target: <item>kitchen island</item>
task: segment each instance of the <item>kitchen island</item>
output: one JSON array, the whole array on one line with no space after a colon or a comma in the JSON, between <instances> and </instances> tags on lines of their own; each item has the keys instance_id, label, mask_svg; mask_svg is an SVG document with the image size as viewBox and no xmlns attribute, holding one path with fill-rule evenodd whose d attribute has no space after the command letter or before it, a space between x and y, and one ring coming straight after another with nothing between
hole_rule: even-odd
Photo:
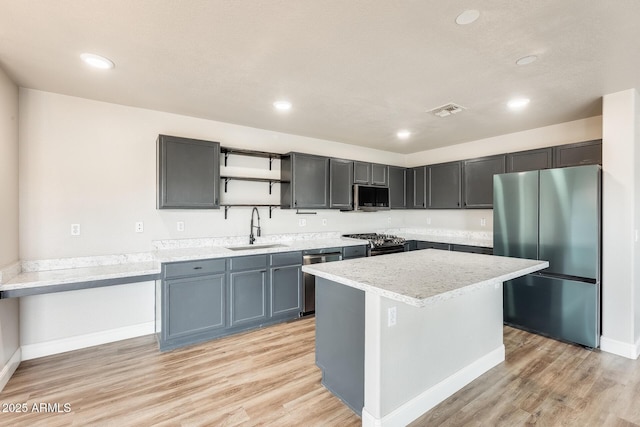
<instances>
[{"instance_id":1,"label":"kitchen island","mask_svg":"<svg viewBox=\"0 0 640 427\"><path fill-rule=\"evenodd\" d=\"M385 426L406 425L479 376L504 360L502 298L502 282L546 268L548 262L427 249L422 251L402 253L323 264L304 266L303 271L316 275L316 362L323 372L323 384L362 417L363 426Z\"/></svg>"}]
</instances>

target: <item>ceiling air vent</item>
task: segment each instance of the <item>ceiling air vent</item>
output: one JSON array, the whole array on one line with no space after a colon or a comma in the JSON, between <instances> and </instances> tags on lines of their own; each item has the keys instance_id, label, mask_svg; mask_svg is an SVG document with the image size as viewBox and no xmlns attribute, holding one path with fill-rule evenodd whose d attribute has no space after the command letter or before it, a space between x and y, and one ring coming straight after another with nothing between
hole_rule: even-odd
<instances>
[{"instance_id":1,"label":"ceiling air vent","mask_svg":"<svg viewBox=\"0 0 640 427\"><path fill-rule=\"evenodd\" d=\"M448 104L435 108L429 111L431 113L439 117L443 118L449 116L453 114L457 114L461 112L466 108L457 104L453 103L448 103Z\"/></svg>"}]
</instances>

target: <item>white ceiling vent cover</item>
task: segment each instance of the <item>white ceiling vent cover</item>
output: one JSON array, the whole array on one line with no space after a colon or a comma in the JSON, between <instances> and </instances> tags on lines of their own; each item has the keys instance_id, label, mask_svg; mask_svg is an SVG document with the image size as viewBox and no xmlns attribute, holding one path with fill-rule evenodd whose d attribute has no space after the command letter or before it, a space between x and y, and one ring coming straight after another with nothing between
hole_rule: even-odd
<instances>
[{"instance_id":1,"label":"white ceiling vent cover","mask_svg":"<svg viewBox=\"0 0 640 427\"><path fill-rule=\"evenodd\" d=\"M428 112L442 118L455 114L459 113L466 109L466 108L457 104L453 103L449 103L442 106L433 109Z\"/></svg>"}]
</instances>

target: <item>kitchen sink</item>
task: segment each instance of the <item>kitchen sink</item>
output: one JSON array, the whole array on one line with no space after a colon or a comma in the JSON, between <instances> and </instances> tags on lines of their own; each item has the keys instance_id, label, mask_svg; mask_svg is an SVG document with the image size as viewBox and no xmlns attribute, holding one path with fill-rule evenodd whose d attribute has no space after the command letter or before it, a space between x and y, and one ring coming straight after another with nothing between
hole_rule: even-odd
<instances>
[{"instance_id":1,"label":"kitchen sink","mask_svg":"<svg viewBox=\"0 0 640 427\"><path fill-rule=\"evenodd\" d=\"M265 244L263 245L253 245L241 246L227 247L227 249L234 251L240 251L257 249L278 248L283 247L287 247L287 245L281 244Z\"/></svg>"}]
</instances>

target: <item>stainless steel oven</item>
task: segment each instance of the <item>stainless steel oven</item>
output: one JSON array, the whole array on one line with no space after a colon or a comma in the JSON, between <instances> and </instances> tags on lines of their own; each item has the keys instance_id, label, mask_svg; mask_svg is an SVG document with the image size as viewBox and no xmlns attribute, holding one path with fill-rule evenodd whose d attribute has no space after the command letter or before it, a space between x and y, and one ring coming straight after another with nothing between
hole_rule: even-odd
<instances>
[{"instance_id":1,"label":"stainless steel oven","mask_svg":"<svg viewBox=\"0 0 640 427\"><path fill-rule=\"evenodd\" d=\"M338 248L333 248L329 250L325 249L303 251L303 265L337 261L342 260L342 251ZM303 275L303 307L301 315L303 316L315 313L315 276L311 274L305 273Z\"/></svg>"}]
</instances>

